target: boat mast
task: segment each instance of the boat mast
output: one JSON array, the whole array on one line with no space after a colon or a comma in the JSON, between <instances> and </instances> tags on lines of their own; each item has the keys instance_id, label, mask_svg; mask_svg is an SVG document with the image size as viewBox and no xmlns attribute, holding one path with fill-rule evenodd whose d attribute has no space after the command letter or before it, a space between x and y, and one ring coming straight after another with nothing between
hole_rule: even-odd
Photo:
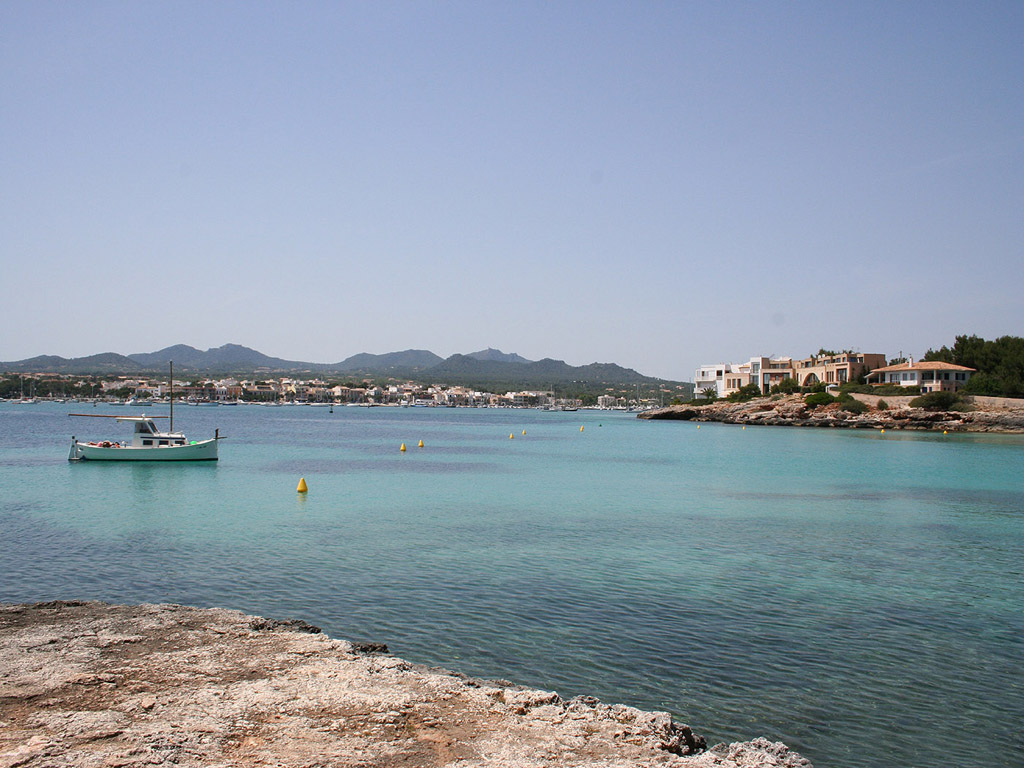
<instances>
[{"instance_id":1,"label":"boat mast","mask_svg":"<svg viewBox=\"0 0 1024 768\"><path fill-rule=\"evenodd\" d=\"M174 398L173 385L173 361L169 361L170 369L170 423L169 432L173 432L173 402Z\"/></svg>"}]
</instances>

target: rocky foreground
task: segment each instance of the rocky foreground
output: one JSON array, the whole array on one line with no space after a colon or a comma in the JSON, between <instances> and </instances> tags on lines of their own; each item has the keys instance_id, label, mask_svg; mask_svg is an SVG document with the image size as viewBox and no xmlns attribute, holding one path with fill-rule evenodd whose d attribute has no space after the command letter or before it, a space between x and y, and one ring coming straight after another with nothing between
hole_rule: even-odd
<instances>
[{"instance_id":1,"label":"rocky foreground","mask_svg":"<svg viewBox=\"0 0 1024 768\"><path fill-rule=\"evenodd\" d=\"M417 666L389 655L383 646L330 639L305 622L268 620L234 611L167 605L122 606L91 602L56 602L30 605L0 604L0 768L23 766L353 766L500 766L507 768L542 766L617 766L810 768L806 759L767 739L705 748L705 740L664 713L648 712L583 697L565 701L552 692L521 688L504 681L479 681L446 671Z\"/></svg>"},{"instance_id":2,"label":"rocky foreground","mask_svg":"<svg viewBox=\"0 0 1024 768\"><path fill-rule=\"evenodd\" d=\"M877 408L878 397L855 397L869 406L869 410L861 415L842 410L838 402L814 408L807 406L799 394L776 399L760 398L742 403L719 401L705 405L678 405L640 413L637 418L729 423L747 425L830 427L899 430L922 430L956 432L985 432L1024 433L1024 407L1013 404L997 407L981 405L970 411L930 411L901 404L882 409ZM912 398L887 398L891 403Z\"/></svg>"}]
</instances>

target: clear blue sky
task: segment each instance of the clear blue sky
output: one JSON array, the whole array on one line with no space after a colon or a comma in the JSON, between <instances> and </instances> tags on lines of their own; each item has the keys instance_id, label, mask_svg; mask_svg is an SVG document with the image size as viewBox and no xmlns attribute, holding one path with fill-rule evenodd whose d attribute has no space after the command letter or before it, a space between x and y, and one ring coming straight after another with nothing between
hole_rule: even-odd
<instances>
[{"instance_id":1,"label":"clear blue sky","mask_svg":"<svg viewBox=\"0 0 1024 768\"><path fill-rule=\"evenodd\" d=\"M443 356L493 346L534 359L551 356L576 364L613 361L662 378L690 379L696 364L768 354L807 355L821 346L918 355L965 332L990 337L1024 332L1024 2L294 2L6 2L0 5L0 357L144 352L180 342L203 348L234 342L290 359L335 362L355 353L427 348Z\"/></svg>"}]
</instances>

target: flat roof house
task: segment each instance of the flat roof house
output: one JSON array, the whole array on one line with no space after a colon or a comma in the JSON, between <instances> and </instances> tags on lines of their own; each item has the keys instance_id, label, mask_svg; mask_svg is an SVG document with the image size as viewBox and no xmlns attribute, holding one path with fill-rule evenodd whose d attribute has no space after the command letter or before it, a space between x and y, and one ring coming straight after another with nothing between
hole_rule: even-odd
<instances>
[{"instance_id":1,"label":"flat roof house","mask_svg":"<svg viewBox=\"0 0 1024 768\"><path fill-rule=\"evenodd\" d=\"M840 385L847 382L854 382L869 372L885 365L885 354L877 353L843 352L833 355L809 357L794 363L795 377L801 386L810 386L820 383Z\"/></svg>"}]
</instances>

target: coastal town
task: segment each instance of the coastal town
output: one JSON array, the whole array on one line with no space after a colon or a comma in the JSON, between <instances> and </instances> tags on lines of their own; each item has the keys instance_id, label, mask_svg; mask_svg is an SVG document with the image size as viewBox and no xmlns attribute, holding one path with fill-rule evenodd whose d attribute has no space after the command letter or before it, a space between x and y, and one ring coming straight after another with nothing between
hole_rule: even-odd
<instances>
[{"instance_id":1,"label":"coastal town","mask_svg":"<svg viewBox=\"0 0 1024 768\"><path fill-rule=\"evenodd\" d=\"M676 387L626 393L622 387L609 387L607 393L575 396L549 389L490 391L467 386L372 380L338 382L316 377L176 379L172 388L165 378L134 375L87 376L47 372L8 374L0 379L0 400L31 402L39 400L80 400L132 405L167 402L173 390L176 400L198 405L232 405L251 403L269 406L299 405L541 408L559 410L586 408L626 410L647 410L678 402L727 398L741 391L768 396L782 387L809 389L822 386L829 391L856 384L892 389L896 387L914 395L940 391L956 393L967 385L976 369L944 361L915 361L912 357L887 360L886 354L820 350L818 354L800 358L755 355L744 362L702 364L695 369L693 382L674 383Z\"/></svg>"},{"instance_id":2,"label":"coastal town","mask_svg":"<svg viewBox=\"0 0 1024 768\"><path fill-rule=\"evenodd\" d=\"M551 410L575 410L584 407L621 410L642 410L664 405L664 397L631 397L609 394L586 398L561 396L550 390L490 392L463 386L435 386L412 382L381 384L370 381L340 384L318 379L281 378L244 380L229 378L192 381L175 379L173 386L175 401L193 405L237 405L245 403L267 406L359 406L540 408ZM0 382L0 399L18 403L49 401L101 402L110 405L147 405L169 402L172 388L166 380L134 376L91 377L39 373L5 377Z\"/></svg>"}]
</instances>

